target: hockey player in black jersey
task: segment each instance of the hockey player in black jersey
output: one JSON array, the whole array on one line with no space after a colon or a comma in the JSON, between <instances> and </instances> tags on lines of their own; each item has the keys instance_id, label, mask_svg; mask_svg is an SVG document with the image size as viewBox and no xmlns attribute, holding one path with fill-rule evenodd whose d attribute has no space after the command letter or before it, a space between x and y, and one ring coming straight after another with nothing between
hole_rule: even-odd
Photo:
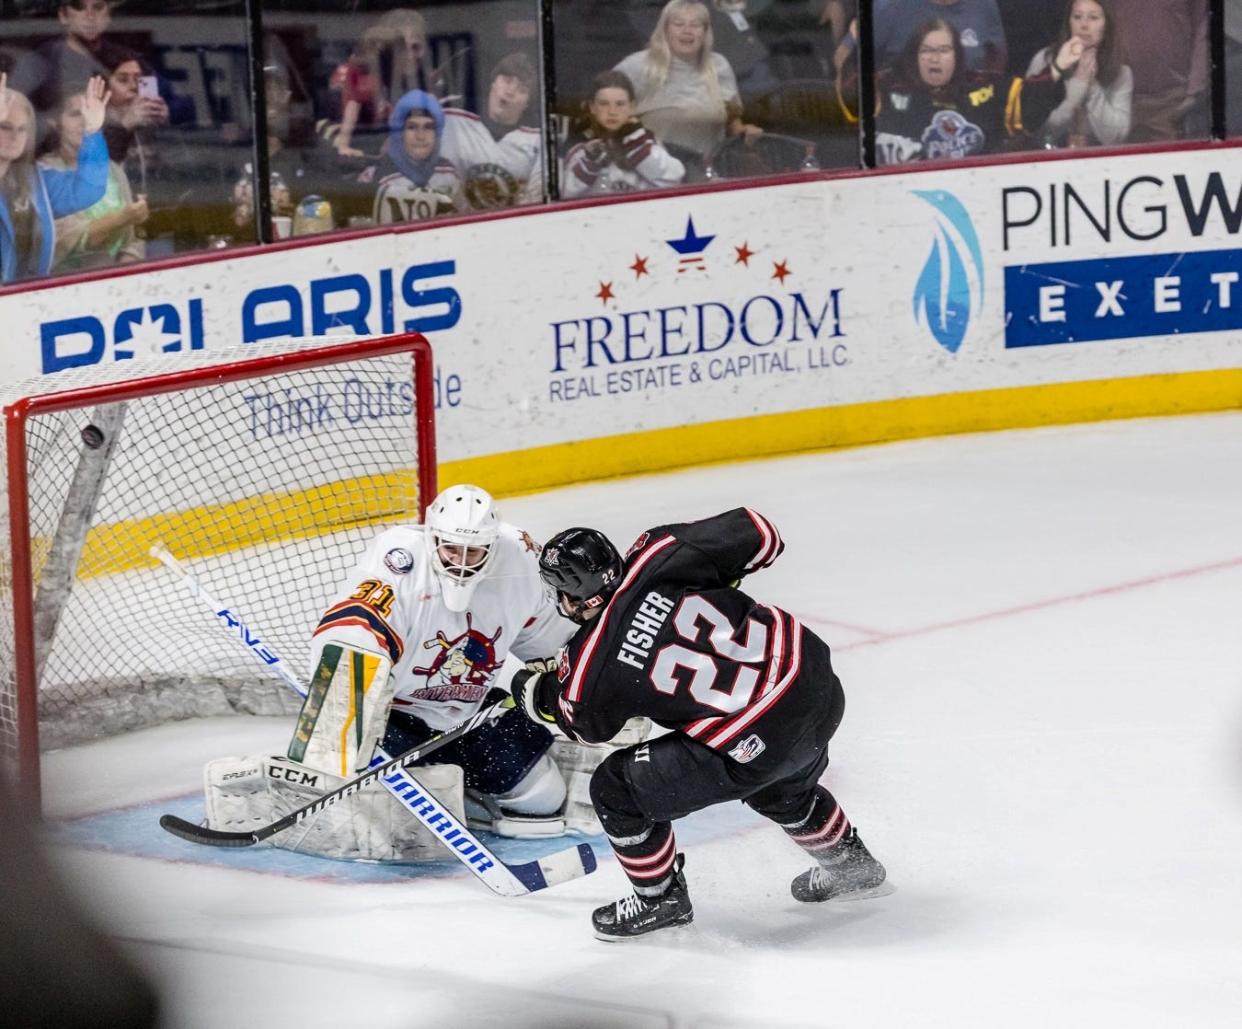
<instances>
[{"instance_id":1,"label":"hockey player in black jersey","mask_svg":"<svg viewBox=\"0 0 1242 1029\"><path fill-rule=\"evenodd\" d=\"M627 938L692 921L693 913L671 822L715 803L736 798L775 822L816 860L815 866L793 879L792 896L807 903L872 893L885 881L885 868L870 855L833 796L817 782L828 764L828 743L844 715L844 696L826 644L785 611L758 602L736 587L742 577L770 565L785 547L773 524L753 510L740 508L706 520L658 527L641 534L624 560L604 534L589 528L569 528L549 540L540 557L540 575L557 593L561 612L581 625L555 662L533 663L513 677L514 698L532 719L555 724L571 738L590 743L610 740L632 716L645 716L673 732L613 753L596 769L591 781L592 802L635 894L593 912L595 933L602 939Z\"/></svg>"}]
</instances>

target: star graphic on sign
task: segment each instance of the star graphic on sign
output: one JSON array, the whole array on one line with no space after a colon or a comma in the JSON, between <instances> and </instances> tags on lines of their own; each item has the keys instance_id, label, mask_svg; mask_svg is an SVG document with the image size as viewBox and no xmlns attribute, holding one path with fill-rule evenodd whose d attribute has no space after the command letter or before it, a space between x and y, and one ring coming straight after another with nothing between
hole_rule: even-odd
<instances>
[{"instance_id":1,"label":"star graphic on sign","mask_svg":"<svg viewBox=\"0 0 1242 1029\"><path fill-rule=\"evenodd\" d=\"M737 255L735 262L748 266L749 258L754 255L754 251L750 250L747 243L745 242L739 247L734 247Z\"/></svg>"},{"instance_id":2,"label":"star graphic on sign","mask_svg":"<svg viewBox=\"0 0 1242 1029\"><path fill-rule=\"evenodd\" d=\"M606 303L609 299L614 299L614 295L612 291L612 282L602 283L601 281L599 291L595 294L601 301L601 303Z\"/></svg>"},{"instance_id":3,"label":"star graphic on sign","mask_svg":"<svg viewBox=\"0 0 1242 1029\"><path fill-rule=\"evenodd\" d=\"M774 261L774 270L771 277L779 280L782 286L785 278L791 274L786 261L782 261L778 263Z\"/></svg>"},{"instance_id":4,"label":"star graphic on sign","mask_svg":"<svg viewBox=\"0 0 1242 1029\"><path fill-rule=\"evenodd\" d=\"M159 313L143 308L140 319L133 317L138 312L126 312L118 320L116 328L115 353L116 358L126 358L134 356L156 356L181 349L181 336L179 332L167 332L166 326L170 316L176 318L175 312Z\"/></svg>"},{"instance_id":5,"label":"star graphic on sign","mask_svg":"<svg viewBox=\"0 0 1242 1029\"><path fill-rule=\"evenodd\" d=\"M650 274L647 267L647 259L636 254L634 262L628 267L634 271L636 280L645 274Z\"/></svg>"}]
</instances>

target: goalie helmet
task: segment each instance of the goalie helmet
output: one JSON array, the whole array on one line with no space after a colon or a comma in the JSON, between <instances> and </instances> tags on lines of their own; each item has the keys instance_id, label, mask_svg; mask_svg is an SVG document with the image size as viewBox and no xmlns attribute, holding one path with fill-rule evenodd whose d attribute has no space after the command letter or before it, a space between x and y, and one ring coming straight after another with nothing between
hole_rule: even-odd
<instances>
[{"instance_id":1,"label":"goalie helmet","mask_svg":"<svg viewBox=\"0 0 1242 1029\"><path fill-rule=\"evenodd\" d=\"M473 592L490 571L495 556L500 524L493 499L487 492L474 485L462 484L450 487L439 494L427 510L425 539L431 568L439 581L443 599L449 610L458 612L466 610Z\"/></svg>"},{"instance_id":2,"label":"goalie helmet","mask_svg":"<svg viewBox=\"0 0 1242 1029\"><path fill-rule=\"evenodd\" d=\"M584 624L591 617L588 613L602 608L620 583L623 561L617 550L604 534L595 529L576 527L562 531L550 539L544 547L539 560L540 574L544 582L556 592L561 613L578 624Z\"/></svg>"}]
</instances>

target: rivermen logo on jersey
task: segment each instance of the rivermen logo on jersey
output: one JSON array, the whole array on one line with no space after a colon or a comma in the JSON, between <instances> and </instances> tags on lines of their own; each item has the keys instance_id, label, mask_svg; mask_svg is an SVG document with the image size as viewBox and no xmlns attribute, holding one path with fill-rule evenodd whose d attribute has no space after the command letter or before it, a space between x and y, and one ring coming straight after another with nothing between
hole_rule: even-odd
<instances>
[{"instance_id":1,"label":"rivermen logo on jersey","mask_svg":"<svg viewBox=\"0 0 1242 1029\"><path fill-rule=\"evenodd\" d=\"M436 638L422 642L423 649L438 649L436 656L429 666L411 668L412 674L426 676L427 685L414 691L413 698L426 700L475 702L486 694L494 674L501 664L496 658L495 643L502 633L502 627L498 627L490 636L474 628L471 613L466 613L467 631L451 639L442 631L437 631Z\"/></svg>"},{"instance_id":2,"label":"rivermen logo on jersey","mask_svg":"<svg viewBox=\"0 0 1242 1029\"><path fill-rule=\"evenodd\" d=\"M709 389L714 383L758 379L771 389L815 369L830 374L851 364L846 338L844 288L824 281L822 270L810 256L819 240L810 233L788 238L757 217L743 232L731 218L729 235L717 231L699 214L686 212L653 229L637 222L631 239L583 257L584 272L567 283L565 289L578 298L567 315L549 321L551 367L547 399L558 404L614 395L648 395L676 390ZM665 296L675 288L678 303L657 307L654 297Z\"/></svg>"}]
</instances>

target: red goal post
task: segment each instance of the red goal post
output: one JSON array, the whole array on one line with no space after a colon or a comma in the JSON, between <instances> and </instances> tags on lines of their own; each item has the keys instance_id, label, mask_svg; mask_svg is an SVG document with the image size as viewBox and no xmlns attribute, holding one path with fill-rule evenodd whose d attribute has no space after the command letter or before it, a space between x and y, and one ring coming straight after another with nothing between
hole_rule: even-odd
<instances>
[{"instance_id":1,"label":"red goal post","mask_svg":"<svg viewBox=\"0 0 1242 1029\"><path fill-rule=\"evenodd\" d=\"M422 334L408 333L375 339L282 341L77 370L4 388L6 527L0 577L8 579L0 617L0 761L37 811L40 795L40 750L190 716L241 711L268 713L296 710L296 700L219 635L218 627L182 599L174 579L148 553L157 541L188 562L206 587L255 626L295 668L304 663L310 633L326 599L380 526L420 518L436 491L433 363L430 346Z\"/></svg>"}]
</instances>

